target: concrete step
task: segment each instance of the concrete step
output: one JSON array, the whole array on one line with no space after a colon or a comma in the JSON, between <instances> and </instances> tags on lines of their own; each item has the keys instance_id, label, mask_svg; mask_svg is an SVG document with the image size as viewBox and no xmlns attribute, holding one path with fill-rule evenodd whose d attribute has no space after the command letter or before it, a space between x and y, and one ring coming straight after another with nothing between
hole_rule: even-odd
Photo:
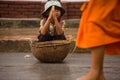
<instances>
[{"instance_id":1,"label":"concrete step","mask_svg":"<svg viewBox=\"0 0 120 80\"><path fill-rule=\"evenodd\" d=\"M39 27L40 21L42 19L38 18L0 18L0 28L32 28ZM81 19L65 19L65 23L66 23L65 27L68 28L68 27L71 28L71 27L74 28L78 28L78 27L80 20Z\"/></svg>"},{"instance_id":2,"label":"concrete step","mask_svg":"<svg viewBox=\"0 0 120 80\"><path fill-rule=\"evenodd\" d=\"M28 38L24 39L26 38L22 39L16 40L15 39L11 40L13 39L9 40L0 40L0 52L4 53L9 52L9 53L16 52L31 52L31 47L32 49L31 43L32 39ZM70 45L70 53L84 53L88 53L90 50L89 49L85 49L77 48L75 50L74 49L75 47L75 41L72 41ZM73 51L73 50L75 51L73 52Z\"/></svg>"},{"instance_id":3,"label":"concrete step","mask_svg":"<svg viewBox=\"0 0 120 80\"><path fill-rule=\"evenodd\" d=\"M38 28L4 28L0 29L0 52L11 52L9 53L14 52L31 52L30 41L31 40L37 40L37 37L39 33L38 32ZM70 46L70 52L72 52L73 48L74 50L75 45L77 30L77 28L65 28L65 35L72 35L73 39L72 37L72 42ZM79 53L83 53L87 52L86 53L90 51L88 49L84 49L76 48L77 49L73 52Z\"/></svg>"},{"instance_id":4,"label":"concrete step","mask_svg":"<svg viewBox=\"0 0 120 80\"><path fill-rule=\"evenodd\" d=\"M30 40L37 40L37 36L40 34L38 33L39 27L39 23L40 19L36 18L29 18L31 19L25 18L0 18L0 52L28 52L32 51L29 49L31 49L30 44ZM76 37L79 23L79 19L71 19L69 20L65 20L66 22L65 35L72 35L73 37L70 49L71 49L70 53L72 51L75 45ZM75 52L78 52L76 53L81 52L79 53L83 52L87 52L90 50L86 49L82 49L76 48Z\"/></svg>"}]
</instances>

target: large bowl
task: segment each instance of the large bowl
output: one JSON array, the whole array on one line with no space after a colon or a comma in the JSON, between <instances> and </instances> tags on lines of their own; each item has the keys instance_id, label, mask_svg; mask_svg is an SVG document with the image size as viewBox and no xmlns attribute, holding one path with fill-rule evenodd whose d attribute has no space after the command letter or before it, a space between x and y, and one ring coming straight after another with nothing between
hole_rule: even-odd
<instances>
[{"instance_id":1,"label":"large bowl","mask_svg":"<svg viewBox=\"0 0 120 80\"><path fill-rule=\"evenodd\" d=\"M69 53L71 40L70 35L69 37L68 35L67 40L58 40L52 41L40 42L36 41L32 42L32 52L33 54L39 61L44 62L62 62L68 54Z\"/></svg>"}]
</instances>

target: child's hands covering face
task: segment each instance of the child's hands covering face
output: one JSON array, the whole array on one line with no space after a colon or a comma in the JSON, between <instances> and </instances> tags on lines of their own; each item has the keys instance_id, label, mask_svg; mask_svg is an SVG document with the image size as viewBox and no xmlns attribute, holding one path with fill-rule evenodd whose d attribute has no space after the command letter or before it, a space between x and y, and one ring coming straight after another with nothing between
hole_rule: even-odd
<instances>
[{"instance_id":1,"label":"child's hands covering face","mask_svg":"<svg viewBox=\"0 0 120 80\"><path fill-rule=\"evenodd\" d=\"M52 6L52 16L54 20L56 18L55 7L56 6Z\"/></svg>"},{"instance_id":2,"label":"child's hands covering face","mask_svg":"<svg viewBox=\"0 0 120 80\"><path fill-rule=\"evenodd\" d=\"M55 10L55 6L52 6L51 11L50 9L49 17L51 20L56 18Z\"/></svg>"}]
</instances>

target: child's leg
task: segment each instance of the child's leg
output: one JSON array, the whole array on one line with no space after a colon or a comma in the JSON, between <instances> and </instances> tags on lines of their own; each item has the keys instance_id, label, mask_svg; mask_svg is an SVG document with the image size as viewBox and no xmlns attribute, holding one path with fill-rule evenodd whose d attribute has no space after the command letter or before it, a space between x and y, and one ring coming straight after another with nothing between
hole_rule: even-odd
<instances>
[{"instance_id":1,"label":"child's leg","mask_svg":"<svg viewBox=\"0 0 120 80\"><path fill-rule=\"evenodd\" d=\"M105 80L103 71L103 67L104 55L104 46L99 46L101 47L97 47L91 48L91 52L92 58L91 59L92 63L91 64L91 68L88 74L82 77L77 79L78 80Z\"/></svg>"},{"instance_id":2,"label":"child's leg","mask_svg":"<svg viewBox=\"0 0 120 80\"><path fill-rule=\"evenodd\" d=\"M62 35L58 35L54 36L54 40L66 40L66 38L64 34Z\"/></svg>"},{"instance_id":3,"label":"child's leg","mask_svg":"<svg viewBox=\"0 0 120 80\"><path fill-rule=\"evenodd\" d=\"M53 40L52 36L48 35L50 34L46 34L44 35L39 35L38 37L38 41L42 42L46 41L50 41Z\"/></svg>"}]
</instances>

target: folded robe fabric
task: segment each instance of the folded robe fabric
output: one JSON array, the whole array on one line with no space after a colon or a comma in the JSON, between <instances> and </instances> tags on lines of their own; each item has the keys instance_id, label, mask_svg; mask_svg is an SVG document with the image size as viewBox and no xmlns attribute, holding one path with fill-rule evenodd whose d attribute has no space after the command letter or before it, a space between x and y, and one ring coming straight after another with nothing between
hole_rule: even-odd
<instances>
[{"instance_id":1,"label":"folded robe fabric","mask_svg":"<svg viewBox=\"0 0 120 80\"><path fill-rule=\"evenodd\" d=\"M89 48L96 47L104 45L105 47L105 53L114 55L115 54L120 54L120 0L90 0L90 1L87 7L84 11L81 18L79 27L77 35L76 43L76 47L77 46L81 48Z\"/></svg>"}]
</instances>

